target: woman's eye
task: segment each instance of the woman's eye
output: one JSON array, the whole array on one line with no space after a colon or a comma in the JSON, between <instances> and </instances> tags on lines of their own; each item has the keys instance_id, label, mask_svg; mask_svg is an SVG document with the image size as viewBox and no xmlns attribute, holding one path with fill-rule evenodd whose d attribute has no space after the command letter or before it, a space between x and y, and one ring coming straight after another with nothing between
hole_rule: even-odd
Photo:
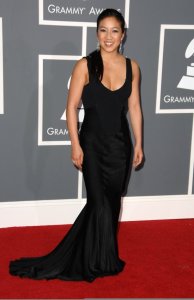
<instances>
[{"instance_id":1,"label":"woman's eye","mask_svg":"<svg viewBox=\"0 0 194 300\"><path fill-rule=\"evenodd\" d=\"M118 33L118 30L113 30L114 33Z\"/></svg>"},{"instance_id":2,"label":"woman's eye","mask_svg":"<svg viewBox=\"0 0 194 300\"><path fill-rule=\"evenodd\" d=\"M105 29L100 29L101 32L105 32Z\"/></svg>"}]
</instances>

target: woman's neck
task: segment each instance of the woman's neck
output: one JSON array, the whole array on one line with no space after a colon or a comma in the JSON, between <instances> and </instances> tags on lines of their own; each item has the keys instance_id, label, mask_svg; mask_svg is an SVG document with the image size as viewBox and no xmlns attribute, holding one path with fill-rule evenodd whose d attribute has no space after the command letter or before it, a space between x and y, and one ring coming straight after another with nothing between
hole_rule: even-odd
<instances>
[{"instance_id":1,"label":"woman's neck","mask_svg":"<svg viewBox=\"0 0 194 300\"><path fill-rule=\"evenodd\" d=\"M120 53L117 52L117 51L109 53L110 52L106 52L101 50L101 54L103 61L108 62L111 60L115 60L114 61L119 58L120 54Z\"/></svg>"}]
</instances>

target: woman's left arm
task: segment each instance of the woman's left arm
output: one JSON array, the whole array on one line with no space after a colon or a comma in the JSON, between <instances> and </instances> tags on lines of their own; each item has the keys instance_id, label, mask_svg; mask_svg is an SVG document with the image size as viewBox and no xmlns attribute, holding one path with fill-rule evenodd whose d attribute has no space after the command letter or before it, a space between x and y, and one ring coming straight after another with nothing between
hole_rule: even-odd
<instances>
[{"instance_id":1,"label":"woman's left arm","mask_svg":"<svg viewBox=\"0 0 194 300\"><path fill-rule=\"evenodd\" d=\"M140 72L138 64L133 60L131 60L132 70L132 89L131 94L128 100L128 107L131 124L135 141L134 147L133 166L135 168L140 165L143 159L142 140L142 114L140 102L140 94L139 90L140 76Z\"/></svg>"}]
</instances>

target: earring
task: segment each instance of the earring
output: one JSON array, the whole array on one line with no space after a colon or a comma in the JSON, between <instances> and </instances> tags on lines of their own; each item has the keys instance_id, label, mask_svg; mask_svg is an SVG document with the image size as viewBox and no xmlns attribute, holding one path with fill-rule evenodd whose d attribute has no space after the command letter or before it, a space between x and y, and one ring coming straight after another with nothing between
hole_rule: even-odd
<instances>
[{"instance_id":1,"label":"earring","mask_svg":"<svg viewBox=\"0 0 194 300\"><path fill-rule=\"evenodd\" d=\"M122 40L119 46L119 53L122 54L123 50Z\"/></svg>"},{"instance_id":2,"label":"earring","mask_svg":"<svg viewBox=\"0 0 194 300\"><path fill-rule=\"evenodd\" d=\"M98 52L100 49L100 45L98 40L97 42L97 45L96 48Z\"/></svg>"}]
</instances>

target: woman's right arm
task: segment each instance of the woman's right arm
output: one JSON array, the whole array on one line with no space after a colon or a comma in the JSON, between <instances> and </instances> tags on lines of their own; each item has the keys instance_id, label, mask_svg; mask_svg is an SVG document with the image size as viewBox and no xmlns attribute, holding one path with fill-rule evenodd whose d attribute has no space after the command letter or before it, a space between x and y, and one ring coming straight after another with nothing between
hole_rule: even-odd
<instances>
[{"instance_id":1,"label":"woman's right arm","mask_svg":"<svg viewBox=\"0 0 194 300\"><path fill-rule=\"evenodd\" d=\"M81 147L79 143L78 133L77 126L78 119L77 116L77 109L80 102L81 97L83 88L84 86L87 82L87 63L86 59L83 58L77 62L74 67L72 73L69 90L68 95L66 110L66 116L68 132L70 137L71 143L71 158L77 168L82 169L83 157L83 152Z\"/></svg>"}]
</instances>

